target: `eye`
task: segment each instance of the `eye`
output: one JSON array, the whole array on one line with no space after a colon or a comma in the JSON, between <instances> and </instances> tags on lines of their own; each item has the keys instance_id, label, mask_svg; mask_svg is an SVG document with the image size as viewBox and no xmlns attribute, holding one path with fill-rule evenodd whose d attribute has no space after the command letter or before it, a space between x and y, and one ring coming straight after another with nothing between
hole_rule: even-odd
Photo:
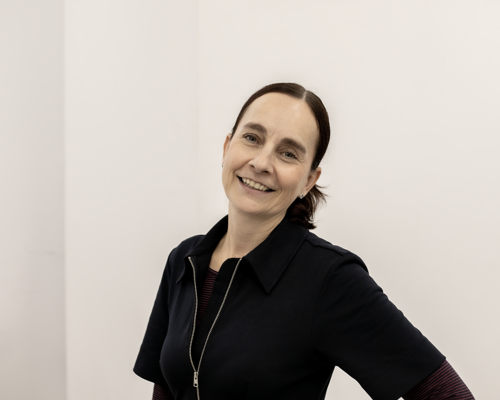
<instances>
[{"instance_id":1,"label":"eye","mask_svg":"<svg viewBox=\"0 0 500 400\"><path fill-rule=\"evenodd\" d=\"M285 158L290 159L298 159L297 155L294 152L290 151L286 151L282 153Z\"/></svg>"},{"instance_id":2,"label":"eye","mask_svg":"<svg viewBox=\"0 0 500 400\"><path fill-rule=\"evenodd\" d=\"M258 143L258 139L255 135L248 133L247 133L242 136L246 139L246 140L252 143Z\"/></svg>"}]
</instances>

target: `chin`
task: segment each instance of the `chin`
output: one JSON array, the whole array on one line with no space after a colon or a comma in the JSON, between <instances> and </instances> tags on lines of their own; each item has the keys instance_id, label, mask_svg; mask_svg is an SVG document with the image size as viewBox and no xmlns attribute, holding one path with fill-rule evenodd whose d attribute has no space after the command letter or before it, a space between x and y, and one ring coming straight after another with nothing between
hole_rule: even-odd
<instances>
[{"instance_id":1,"label":"chin","mask_svg":"<svg viewBox=\"0 0 500 400\"><path fill-rule=\"evenodd\" d=\"M233 210L238 212L255 216L263 215L267 214L266 210L260 205L247 201L240 201L234 202L230 201L230 209L232 208Z\"/></svg>"}]
</instances>

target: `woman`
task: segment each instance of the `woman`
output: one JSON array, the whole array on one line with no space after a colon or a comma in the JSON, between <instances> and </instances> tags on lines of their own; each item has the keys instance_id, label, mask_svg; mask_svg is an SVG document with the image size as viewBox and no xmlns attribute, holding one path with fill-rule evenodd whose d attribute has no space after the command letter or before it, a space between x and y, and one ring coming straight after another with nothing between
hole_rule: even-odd
<instances>
[{"instance_id":1,"label":"woman","mask_svg":"<svg viewBox=\"0 0 500 400\"><path fill-rule=\"evenodd\" d=\"M355 255L312 234L314 212L324 196L316 185L321 173L320 162L328 146L330 131L327 112L319 98L299 85L287 83L268 85L252 95L242 108L231 133L226 137L223 150L222 181L229 203L228 215L203 236L195 236L183 242L170 254L140 352L134 370L138 375L155 383L154 398L234 400L239 399L323 399L334 367L338 366L355 378L373 399L407 399L442 398L473 399L472 395L439 351L416 329L411 325L369 276L362 260Z\"/></svg>"}]
</instances>

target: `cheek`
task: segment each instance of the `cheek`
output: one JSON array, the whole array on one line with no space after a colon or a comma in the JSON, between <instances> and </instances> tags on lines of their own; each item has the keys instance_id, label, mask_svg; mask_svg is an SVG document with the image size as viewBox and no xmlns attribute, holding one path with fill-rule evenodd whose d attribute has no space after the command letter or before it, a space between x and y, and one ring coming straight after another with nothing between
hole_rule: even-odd
<instances>
[{"instance_id":1,"label":"cheek","mask_svg":"<svg viewBox=\"0 0 500 400\"><path fill-rule=\"evenodd\" d=\"M231 142L231 144L227 150L224 157L226 163L233 165L239 161L242 157L241 156L241 150L237 147L239 146L233 145Z\"/></svg>"},{"instance_id":2,"label":"cheek","mask_svg":"<svg viewBox=\"0 0 500 400\"><path fill-rule=\"evenodd\" d=\"M289 173L283 175L283 185L291 194L300 192L306 183L306 176L304 172L301 168L294 168L287 172Z\"/></svg>"}]
</instances>

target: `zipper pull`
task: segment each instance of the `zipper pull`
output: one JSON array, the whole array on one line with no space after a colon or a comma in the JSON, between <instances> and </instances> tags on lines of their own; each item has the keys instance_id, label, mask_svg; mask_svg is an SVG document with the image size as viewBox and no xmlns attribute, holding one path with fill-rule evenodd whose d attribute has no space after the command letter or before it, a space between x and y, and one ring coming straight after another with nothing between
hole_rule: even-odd
<instances>
[{"instance_id":1,"label":"zipper pull","mask_svg":"<svg viewBox=\"0 0 500 400\"><path fill-rule=\"evenodd\" d=\"M198 387L198 372L196 371L194 371L194 375L193 384L194 387Z\"/></svg>"}]
</instances>

